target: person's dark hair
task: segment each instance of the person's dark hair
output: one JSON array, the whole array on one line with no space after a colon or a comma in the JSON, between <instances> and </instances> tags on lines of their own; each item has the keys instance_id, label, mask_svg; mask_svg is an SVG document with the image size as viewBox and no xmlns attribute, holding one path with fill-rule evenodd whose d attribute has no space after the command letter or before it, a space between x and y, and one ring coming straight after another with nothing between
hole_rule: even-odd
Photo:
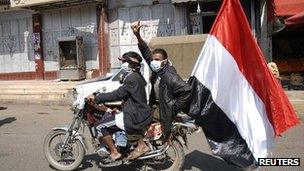
<instances>
[{"instance_id":1,"label":"person's dark hair","mask_svg":"<svg viewBox=\"0 0 304 171\"><path fill-rule=\"evenodd\" d=\"M129 51L129 52L124 53L122 56L124 62L128 62L131 68L133 68L137 70L141 69L140 68L140 64L142 61L142 60L141 56L137 53L133 51Z\"/></svg>"},{"instance_id":2,"label":"person's dark hair","mask_svg":"<svg viewBox=\"0 0 304 171\"><path fill-rule=\"evenodd\" d=\"M164 49L159 48L155 49L152 53L153 54L157 54L158 53L162 55L163 57L163 59L167 59L168 58L167 53Z\"/></svg>"},{"instance_id":3,"label":"person's dark hair","mask_svg":"<svg viewBox=\"0 0 304 171\"><path fill-rule=\"evenodd\" d=\"M127 57L131 58L129 57L134 58L139 62L137 63L140 63L142 62L142 60L141 56L137 53L133 51L129 51L129 52L123 54L123 57L129 58Z\"/></svg>"}]
</instances>

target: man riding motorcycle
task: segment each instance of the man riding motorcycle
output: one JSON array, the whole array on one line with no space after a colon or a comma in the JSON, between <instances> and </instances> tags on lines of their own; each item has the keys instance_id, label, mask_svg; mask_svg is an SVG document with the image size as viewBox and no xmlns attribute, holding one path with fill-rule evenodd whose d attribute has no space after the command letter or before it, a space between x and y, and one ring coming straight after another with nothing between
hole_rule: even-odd
<instances>
[{"instance_id":1,"label":"man riding motorcycle","mask_svg":"<svg viewBox=\"0 0 304 171\"><path fill-rule=\"evenodd\" d=\"M144 128L150 124L152 120L152 110L148 105L145 90L146 82L140 72L140 64L142 59L138 53L130 51L124 54L122 61L128 63L127 75L123 78L123 85L116 90L112 92L108 93L100 93L95 96L90 94L87 98L88 100L97 104L107 102L111 102L121 100L123 100L122 111L120 113L106 117L96 123L95 127L97 132L97 136L102 139L103 142L107 144L110 150L110 158L114 161L120 158L121 154L117 150L113 142L111 135L112 131L116 131L120 129L126 131L127 134L136 134L141 135L141 138L139 139L137 147L131 153L127 158L131 160L136 158L148 151L149 151L149 147L145 143L143 140L143 134Z\"/></svg>"},{"instance_id":2,"label":"man riding motorcycle","mask_svg":"<svg viewBox=\"0 0 304 171\"><path fill-rule=\"evenodd\" d=\"M152 71L152 76L151 80L152 86L152 89L150 97L150 105L152 106L155 99L155 92L152 90L157 86L158 86L159 90L159 100L160 120L162 124L164 133L166 138L165 139L170 140L170 133L173 119L176 117L179 112L183 111L187 111L187 108L191 99L191 91L192 89L190 85L184 81L182 79L177 73L176 70L172 64L168 59L168 55L164 49L153 49L153 53L143 39L140 34L140 29L143 25L140 24L140 21L132 24L131 28L134 34L138 41L138 47L149 66ZM157 85L152 85L158 83Z\"/></svg>"}]
</instances>

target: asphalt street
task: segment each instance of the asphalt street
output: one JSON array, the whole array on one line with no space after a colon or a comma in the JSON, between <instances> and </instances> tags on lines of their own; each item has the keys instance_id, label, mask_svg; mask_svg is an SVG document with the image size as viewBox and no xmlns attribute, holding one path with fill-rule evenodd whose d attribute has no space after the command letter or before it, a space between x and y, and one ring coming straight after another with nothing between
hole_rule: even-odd
<instances>
[{"instance_id":1,"label":"asphalt street","mask_svg":"<svg viewBox=\"0 0 304 171\"><path fill-rule=\"evenodd\" d=\"M0 171L44 171L53 170L48 164L44 156L42 147L44 138L51 129L53 127L67 124L71 121L72 113L67 106L53 106L33 105L11 104L0 104ZM284 133L282 137L277 137L275 140L274 147L272 151L272 157L279 157L283 158L290 157L296 157L301 159L301 166L285 167L261 167L257 170L273 171L280 170L304 170L304 127L302 122L304 119L304 104L296 104L295 106L298 116L301 120L301 123ZM185 148L186 154L186 159L184 165L184 170L204 170L208 171L217 170L242 170L225 162L212 154L209 148L202 132L189 136L189 149ZM126 166L108 169L104 168L100 168L97 164L99 161L98 155L94 154L93 150L89 150L79 170L97 171L98 170L133 170L133 168Z\"/></svg>"}]
</instances>

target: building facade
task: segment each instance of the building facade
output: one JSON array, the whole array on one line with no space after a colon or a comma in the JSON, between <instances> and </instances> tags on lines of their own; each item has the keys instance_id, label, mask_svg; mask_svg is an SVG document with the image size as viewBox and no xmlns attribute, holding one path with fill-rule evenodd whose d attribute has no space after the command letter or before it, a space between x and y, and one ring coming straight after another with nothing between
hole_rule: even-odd
<instances>
[{"instance_id":1,"label":"building facade","mask_svg":"<svg viewBox=\"0 0 304 171\"><path fill-rule=\"evenodd\" d=\"M38 1L40 3L30 3L28 4L20 2L20 7L17 3L14 8L11 2L11 8L3 9L0 13L0 67L0 79L5 80L11 80L16 79L20 80L37 79L59 79L60 61L60 50L58 40L62 38L80 36L83 41L83 51L85 59L85 67L94 77L102 75L106 73L107 68L101 68L99 58L101 55L99 52L99 46L101 46L100 35L103 27L100 22L102 16L101 3L96 1L73 1L73 3L64 3L60 1L47 1L46 2Z\"/></svg>"},{"instance_id":2,"label":"building facade","mask_svg":"<svg viewBox=\"0 0 304 171\"><path fill-rule=\"evenodd\" d=\"M149 43L153 37L163 37L184 35L207 34L211 27L221 4L221 0L110 0L63 1L57 0L25 0L17 1L11 0L9 4L1 5L0 18L0 80L11 80L60 79L60 72L61 50L58 41L62 38L80 36L83 40L83 52L85 59L85 68L87 78L103 76L108 72L112 72L120 66L120 62L117 58L126 52L131 50L139 52L136 39L133 35L132 31L130 27L133 22L140 20L143 25L142 32L143 38ZM253 33L256 37L258 42L263 46L264 53L268 56L271 44L267 43L271 39L267 34L267 18L263 17L267 12L265 8L266 0L241 0L242 4L249 21L250 21Z\"/></svg>"}]
</instances>

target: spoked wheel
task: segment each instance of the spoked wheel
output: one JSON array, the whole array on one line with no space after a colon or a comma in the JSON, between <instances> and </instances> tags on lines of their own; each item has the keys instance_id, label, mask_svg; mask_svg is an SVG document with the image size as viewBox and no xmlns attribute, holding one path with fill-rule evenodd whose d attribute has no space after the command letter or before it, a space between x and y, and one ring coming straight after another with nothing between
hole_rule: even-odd
<instances>
[{"instance_id":1,"label":"spoked wheel","mask_svg":"<svg viewBox=\"0 0 304 171\"><path fill-rule=\"evenodd\" d=\"M184 163L185 156L184 151L182 146L178 141L174 140L173 139L172 144L163 156L159 156L153 159L153 162L147 162L143 169L140 170L158 170L173 171L177 171L181 170Z\"/></svg>"},{"instance_id":2,"label":"spoked wheel","mask_svg":"<svg viewBox=\"0 0 304 171\"><path fill-rule=\"evenodd\" d=\"M51 131L46 137L44 143L44 150L45 156L47 160L50 164L53 167L59 170L73 170L77 168L81 163L84 157L85 152L82 143L78 140L71 140L64 148L64 140L68 133L66 131L62 130L57 130L55 131Z\"/></svg>"}]
</instances>

